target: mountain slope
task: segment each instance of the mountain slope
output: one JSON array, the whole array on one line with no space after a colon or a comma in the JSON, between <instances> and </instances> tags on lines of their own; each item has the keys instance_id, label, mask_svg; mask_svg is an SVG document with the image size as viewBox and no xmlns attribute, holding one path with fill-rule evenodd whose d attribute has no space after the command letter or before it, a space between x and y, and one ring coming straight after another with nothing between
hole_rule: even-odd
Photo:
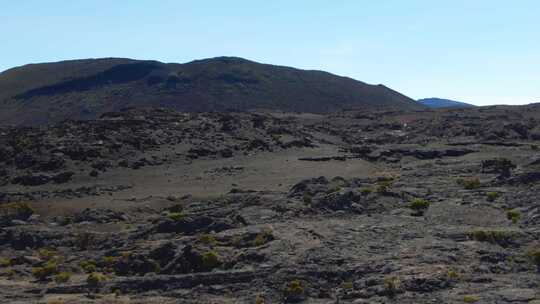
<instances>
[{"instance_id":1,"label":"mountain slope","mask_svg":"<svg viewBox=\"0 0 540 304\"><path fill-rule=\"evenodd\" d=\"M409 98L382 85L371 85L352 79L320 71L310 71L258 63L235 57L219 57L182 64L167 64L155 61L140 61L114 58L81 60L29 65L9 70L0 74L0 121L4 124L30 125L56 122L66 119L93 119L104 113L126 107L156 106L170 108L181 111L213 111L262 109L309 112L326 112L344 109L359 109L374 110L378 109L409 110L424 109L422 105Z\"/></svg>"},{"instance_id":2,"label":"mountain slope","mask_svg":"<svg viewBox=\"0 0 540 304\"><path fill-rule=\"evenodd\" d=\"M462 102L447 99L435 98L426 98L424 99L419 99L418 102L422 104L431 108L462 108L475 107L474 105Z\"/></svg>"}]
</instances>

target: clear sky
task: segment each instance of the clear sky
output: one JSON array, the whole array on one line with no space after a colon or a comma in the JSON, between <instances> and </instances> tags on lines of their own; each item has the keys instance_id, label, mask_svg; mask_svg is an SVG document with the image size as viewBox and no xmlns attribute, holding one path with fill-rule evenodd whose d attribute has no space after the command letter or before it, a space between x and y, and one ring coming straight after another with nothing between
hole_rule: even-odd
<instances>
[{"instance_id":1,"label":"clear sky","mask_svg":"<svg viewBox=\"0 0 540 304\"><path fill-rule=\"evenodd\" d=\"M382 83L413 98L434 97L449 98L481 105L490 104L520 104L540 101L540 1L534 0L341 0L253 0L249 1L221 0L166 1L152 0L45 0L0 0L0 70L24 64L68 59L106 57L126 57L140 59L153 59L166 62L186 62L195 59L225 55L242 57L260 62L323 70L375 84Z\"/></svg>"}]
</instances>

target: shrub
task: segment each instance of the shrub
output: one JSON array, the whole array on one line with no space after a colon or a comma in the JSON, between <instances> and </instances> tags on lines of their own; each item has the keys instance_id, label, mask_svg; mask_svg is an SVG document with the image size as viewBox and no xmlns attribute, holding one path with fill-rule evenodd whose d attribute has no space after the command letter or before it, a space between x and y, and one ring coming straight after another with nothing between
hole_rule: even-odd
<instances>
[{"instance_id":1,"label":"shrub","mask_svg":"<svg viewBox=\"0 0 540 304\"><path fill-rule=\"evenodd\" d=\"M256 246L261 246L267 243L273 239L273 235L271 230L269 229L265 229L257 235L253 241L253 245Z\"/></svg>"},{"instance_id":2,"label":"shrub","mask_svg":"<svg viewBox=\"0 0 540 304\"><path fill-rule=\"evenodd\" d=\"M16 202L17 203L0 204L0 218L8 220L27 220L31 215L35 213L34 209L26 203Z\"/></svg>"},{"instance_id":3,"label":"shrub","mask_svg":"<svg viewBox=\"0 0 540 304\"><path fill-rule=\"evenodd\" d=\"M353 287L353 282L351 281L344 281L343 283L342 281L341 287L344 289L348 290L352 290L354 286Z\"/></svg>"},{"instance_id":4,"label":"shrub","mask_svg":"<svg viewBox=\"0 0 540 304\"><path fill-rule=\"evenodd\" d=\"M41 259L46 260L50 260L55 257L57 256L57 254L56 250L52 249L43 248L38 250L38 254Z\"/></svg>"},{"instance_id":5,"label":"shrub","mask_svg":"<svg viewBox=\"0 0 540 304\"><path fill-rule=\"evenodd\" d=\"M515 236L514 232L508 231L498 230L474 230L476 231L469 232L468 235L471 239L482 242L488 242L493 244L497 244L503 246L505 246L512 242Z\"/></svg>"},{"instance_id":6,"label":"shrub","mask_svg":"<svg viewBox=\"0 0 540 304\"><path fill-rule=\"evenodd\" d=\"M479 179L477 178L468 178L466 179L459 179L456 181L458 185L460 185L464 187L465 189L469 190L476 189L481 187L481 183Z\"/></svg>"},{"instance_id":7,"label":"shrub","mask_svg":"<svg viewBox=\"0 0 540 304\"><path fill-rule=\"evenodd\" d=\"M83 270L86 273L92 273L96 271L96 262L91 260L87 261L83 261L79 263L79 265Z\"/></svg>"},{"instance_id":8,"label":"shrub","mask_svg":"<svg viewBox=\"0 0 540 304\"><path fill-rule=\"evenodd\" d=\"M519 220L521 216L520 212L517 210L508 210L506 214L508 219L512 221L512 223L516 224Z\"/></svg>"},{"instance_id":9,"label":"shrub","mask_svg":"<svg viewBox=\"0 0 540 304\"><path fill-rule=\"evenodd\" d=\"M286 298L290 300L295 299L301 298L304 294L305 290L304 291L303 283L299 280L291 280L287 285L284 291L284 294Z\"/></svg>"},{"instance_id":10,"label":"shrub","mask_svg":"<svg viewBox=\"0 0 540 304\"><path fill-rule=\"evenodd\" d=\"M364 195L368 195L372 193L373 191L373 189L369 187L364 187L366 188L361 188L360 191L361 194Z\"/></svg>"},{"instance_id":11,"label":"shrub","mask_svg":"<svg viewBox=\"0 0 540 304\"><path fill-rule=\"evenodd\" d=\"M184 219L184 214L180 212L173 212L169 214L168 213L168 218L174 221L180 221Z\"/></svg>"},{"instance_id":12,"label":"shrub","mask_svg":"<svg viewBox=\"0 0 540 304\"><path fill-rule=\"evenodd\" d=\"M202 265L204 268L209 270L219 266L221 263L220 259L218 255L215 251L207 251L209 252L205 252L202 256Z\"/></svg>"},{"instance_id":13,"label":"shrub","mask_svg":"<svg viewBox=\"0 0 540 304\"><path fill-rule=\"evenodd\" d=\"M255 299L255 304L265 304L265 300L264 299L261 295L257 295Z\"/></svg>"},{"instance_id":14,"label":"shrub","mask_svg":"<svg viewBox=\"0 0 540 304\"><path fill-rule=\"evenodd\" d=\"M395 277L388 277L383 280L384 285L384 288L385 292L389 297L393 297L398 293L400 286L401 282L400 282L399 278Z\"/></svg>"},{"instance_id":15,"label":"shrub","mask_svg":"<svg viewBox=\"0 0 540 304\"><path fill-rule=\"evenodd\" d=\"M86 280L87 284L91 286L91 287L95 287L99 286L99 284L105 281L106 281L107 277L104 274L96 272L91 272L93 273L89 274Z\"/></svg>"},{"instance_id":16,"label":"shrub","mask_svg":"<svg viewBox=\"0 0 540 304\"><path fill-rule=\"evenodd\" d=\"M2 258L4 257L0 258L0 267L7 267L11 266L11 260L7 258Z\"/></svg>"},{"instance_id":17,"label":"shrub","mask_svg":"<svg viewBox=\"0 0 540 304\"><path fill-rule=\"evenodd\" d=\"M409 208L410 208L415 211L416 215L423 215L425 211L429 208L430 204L430 202L424 199L418 198L416 199L415 199L410 203Z\"/></svg>"},{"instance_id":18,"label":"shrub","mask_svg":"<svg viewBox=\"0 0 540 304\"><path fill-rule=\"evenodd\" d=\"M498 192L490 192L486 193L487 200L490 202L492 202L496 200L500 195Z\"/></svg>"},{"instance_id":19,"label":"shrub","mask_svg":"<svg viewBox=\"0 0 540 304\"><path fill-rule=\"evenodd\" d=\"M340 186L337 186L330 188L326 190L326 194L329 194L341 191L342 188Z\"/></svg>"},{"instance_id":20,"label":"shrub","mask_svg":"<svg viewBox=\"0 0 540 304\"><path fill-rule=\"evenodd\" d=\"M479 301L480 299L476 296L470 295L466 295L465 297L464 295L463 301L466 303L475 303Z\"/></svg>"},{"instance_id":21,"label":"shrub","mask_svg":"<svg viewBox=\"0 0 540 304\"><path fill-rule=\"evenodd\" d=\"M385 180L387 179L380 181L377 184L376 192L381 194L386 193L390 190L389 189L392 185L392 180Z\"/></svg>"},{"instance_id":22,"label":"shrub","mask_svg":"<svg viewBox=\"0 0 540 304\"><path fill-rule=\"evenodd\" d=\"M215 245L217 242L216 238L211 234L205 233L206 234L201 234L198 239L202 243L210 245Z\"/></svg>"},{"instance_id":23,"label":"shrub","mask_svg":"<svg viewBox=\"0 0 540 304\"><path fill-rule=\"evenodd\" d=\"M46 262L42 267L37 267L32 269L32 275L38 279L39 280L43 280L50 276L55 274L58 273L58 265L56 261L50 261Z\"/></svg>"},{"instance_id":24,"label":"shrub","mask_svg":"<svg viewBox=\"0 0 540 304\"><path fill-rule=\"evenodd\" d=\"M459 273L455 270L453 269L449 269L447 272L447 276L449 279L456 280L460 278L460 277Z\"/></svg>"},{"instance_id":25,"label":"shrub","mask_svg":"<svg viewBox=\"0 0 540 304\"><path fill-rule=\"evenodd\" d=\"M72 275L70 272L61 272L57 274L56 274L54 278L54 281L57 283L65 283L69 281Z\"/></svg>"}]
</instances>

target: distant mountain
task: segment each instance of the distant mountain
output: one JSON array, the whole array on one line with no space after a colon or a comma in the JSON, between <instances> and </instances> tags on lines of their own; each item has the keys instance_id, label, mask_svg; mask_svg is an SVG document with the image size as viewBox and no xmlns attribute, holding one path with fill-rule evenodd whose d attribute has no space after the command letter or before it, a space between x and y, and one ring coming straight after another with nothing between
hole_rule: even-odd
<instances>
[{"instance_id":1,"label":"distant mountain","mask_svg":"<svg viewBox=\"0 0 540 304\"><path fill-rule=\"evenodd\" d=\"M218 57L181 64L113 58L78 60L28 65L8 70L0 74L0 124L35 125L61 121L67 119L94 119L105 113L127 107L149 106L170 108L181 111L215 111L264 109L321 113L346 109L373 110L421 110L425 107L411 99L382 85L370 85L350 78L337 76L323 71L303 70L288 67L262 64L236 57Z\"/></svg>"},{"instance_id":2,"label":"distant mountain","mask_svg":"<svg viewBox=\"0 0 540 304\"><path fill-rule=\"evenodd\" d=\"M462 102L447 99L435 98L426 98L424 99L419 99L418 102L422 104L431 108L462 108L475 107L474 105Z\"/></svg>"}]
</instances>

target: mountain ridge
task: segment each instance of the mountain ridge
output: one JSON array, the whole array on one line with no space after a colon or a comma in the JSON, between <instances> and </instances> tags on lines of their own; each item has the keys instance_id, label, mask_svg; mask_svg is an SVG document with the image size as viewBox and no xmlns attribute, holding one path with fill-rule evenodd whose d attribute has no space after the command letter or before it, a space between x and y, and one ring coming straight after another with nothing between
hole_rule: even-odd
<instances>
[{"instance_id":1,"label":"mountain ridge","mask_svg":"<svg viewBox=\"0 0 540 304\"><path fill-rule=\"evenodd\" d=\"M72 60L49 63L24 65L0 73L0 119L3 124L34 125L58 122L67 119L93 119L106 112L115 111L123 107L140 106L164 107L180 111L191 112L264 109L286 111L322 113L349 109L370 110L424 110L424 106L406 96L383 85L372 85L354 79L317 70L305 70L284 66L259 63L239 57L222 57L195 60L184 64L124 58L105 58Z\"/></svg>"}]
</instances>

